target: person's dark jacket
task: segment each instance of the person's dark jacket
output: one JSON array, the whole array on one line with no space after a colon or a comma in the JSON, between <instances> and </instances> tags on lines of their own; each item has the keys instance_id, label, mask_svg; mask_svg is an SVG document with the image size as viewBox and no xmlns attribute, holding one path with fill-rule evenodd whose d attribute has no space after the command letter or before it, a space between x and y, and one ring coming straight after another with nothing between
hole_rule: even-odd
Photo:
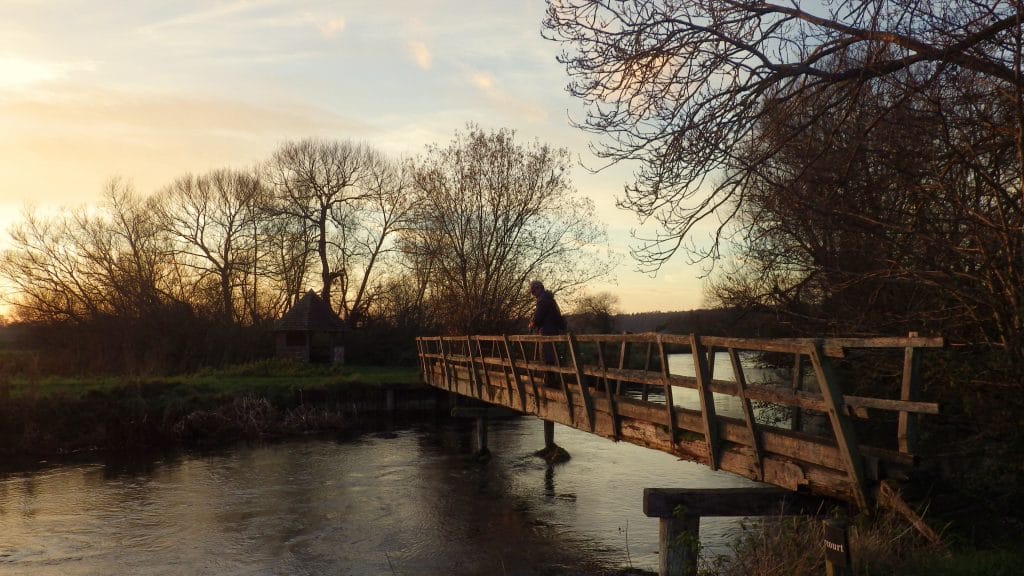
<instances>
[{"instance_id":1,"label":"person's dark jacket","mask_svg":"<svg viewBox=\"0 0 1024 576\"><path fill-rule=\"evenodd\" d=\"M536 298L536 305L532 325L539 331L541 335L557 335L562 333L565 328L565 321L555 300L552 293L547 290L543 290Z\"/></svg>"}]
</instances>

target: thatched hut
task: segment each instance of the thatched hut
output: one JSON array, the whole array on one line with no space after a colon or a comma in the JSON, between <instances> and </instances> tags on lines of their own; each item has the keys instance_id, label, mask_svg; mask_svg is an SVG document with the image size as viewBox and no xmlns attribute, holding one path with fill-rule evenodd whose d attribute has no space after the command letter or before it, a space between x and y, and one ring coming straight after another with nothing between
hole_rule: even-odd
<instances>
[{"instance_id":1,"label":"thatched hut","mask_svg":"<svg viewBox=\"0 0 1024 576\"><path fill-rule=\"evenodd\" d=\"M344 363L344 351L342 335L347 329L346 325L314 291L310 290L277 322L274 328L275 350L276 356L289 358L310 363Z\"/></svg>"}]
</instances>

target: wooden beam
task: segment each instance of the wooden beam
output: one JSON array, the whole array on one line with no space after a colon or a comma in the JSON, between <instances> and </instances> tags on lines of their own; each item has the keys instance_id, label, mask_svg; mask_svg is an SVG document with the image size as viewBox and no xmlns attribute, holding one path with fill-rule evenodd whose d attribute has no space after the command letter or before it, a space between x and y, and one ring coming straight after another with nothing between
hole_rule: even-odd
<instances>
[{"instance_id":1,"label":"wooden beam","mask_svg":"<svg viewBox=\"0 0 1024 576\"><path fill-rule=\"evenodd\" d=\"M856 504L863 510L867 509L867 501L865 479L855 434L852 424L844 411L840 409L843 399L841 388L829 361L824 356L820 346L812 346L808 351L818 379L820 389L827 406L827 414L831 422L837 445L846 465L849 480L855 487Z\"/></svg>"},{"instance_id":2,"label":"wooden beam","mask_svg":"<svg viewBox=\"0 0 1024 576\"><path fill-rule=\"evenodd\" d=\"M503 337L502 341L504 345L505 353L509 361L508 365L510 372L521 402L521 408L525 413L526 409L526 398L524 386L516 369L516 366L512 356L512 350L507 335Z\"/></svg>"},{"instance_id":3,"label":"wooden beam","mask_svg":"<svg viewBox=\"0 0 1024 576\"><path fill-rule=\"evenodd\" d=\"M657 343L663 382L667 414L667 422L668 434L672 444L675 445L676 431L676 427L674 405L669 367L664 343L660 335L658 336Z\"/></svg>"},{"instance_id":4,"label":"wooden beam","mask_svg":"<svg viewBox=\"0 0 1024 576\"><path fill-rule=\"evenodd\" d=\"M920 388L920 362L921 354L913 347L906 347L904 353L904 360L901 387L901 400L912 402L918 399ZM900 411L898 419L898 429L897 434L899 451L910 454L915 452L918 436L917 417L905 411ZM908 336L912 338L917 336L917 332L910 332Z\"/></svg>"},{"instance_id":5,"label":"wooden beam","mask_svg":"<svg viewBox=\"0 0 1024 576\"><path fill-rule=\"evenodd\" d=\"M734 373L737 386L738 393L745 422L750 438L750 444L754 452L754 457L759 470L758 480L763 482L764 472L762 452L756 428L756 422L750 401L745 397L744 392L746 385L745 376L736 349L730 348L728 352Z\"/></svg>"},{"instance_id":6,"label":"wooden beam","mask_svg":"<svg viewBox=\"0 0 1024 576\"><path fill-rule=\"evenodd\" d=\"M573 336L570 332L567 336L569 353L575 369L581 396L583 400L589 428L592 433L594 430L594 412L593 403L584 380L584 376L578 356L578 344Z\"/></svg>"},{"instance_id":7,"label":"wooden beam","mask_svg":"<svg viewBox=\"0 0 1024 576\"><path fill-rule=\"evenodd\" d=\"M618 441L619 429L618 417L616 405L616 399L618 387L618 383L616 383L614 391L609 381L606 377L604 380L605 386L605 395L608 402L609 412L612 419L612 435L614 440ZM606 368L604 358L600 348L600 342L598 345L598 359L601 370L606 373ZM624 359L622 352L620 352L620 366ZM621 345L624 350L625 344L624 340Z\"/></svg>"},{"instance_id":8,"label":"wooden beam","mask_svg":"<svg viewBox=\"0 0 1024 576\"><path fill-rule=\"evenodd\" d=\"M691 333L690 338L691 353L695 363L695 371L698 387L698 392L703 420L703 430L707 444L709 463L710 467L714 470L718 469L718 459L717 455L720 441L713 394L707 385L711 379L706 357L702 351L700 337Z\"/></svg>"}]
</instances>

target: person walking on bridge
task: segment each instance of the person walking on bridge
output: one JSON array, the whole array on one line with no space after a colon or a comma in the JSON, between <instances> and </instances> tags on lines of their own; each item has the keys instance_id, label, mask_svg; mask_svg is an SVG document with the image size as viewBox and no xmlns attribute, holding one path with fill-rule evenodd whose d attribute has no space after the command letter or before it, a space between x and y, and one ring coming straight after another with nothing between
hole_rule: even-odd
<instances>
[{"instance_id":1,"label":"person walking on bridge","mask_svg":"<svg viewBox=\"0 0 1024 576\"><path fill-rule=\"evenodd\" d=\"M534 279L529 285L529 292L536 300L535 310L529 325L530 330L544 336L552 336L562 334L566 328L566 323L552 293L544 288L543 282ZM544 342L541 347L544 363L551 365L556 365L556 351L554 342ZM554 373L545 373L545 382L547 386L557 387Z\"/></svg>"},{"instance_id":2,"label":"person walking on bridge","mask_svg":"<svg viewBox=\"0 0 1024 576\"><path fill-rule=\"evenodd\" d=\"M540 280L532 280L529 285L529 292L536 300L535 310L529 325L530 330L546 336L562 334L567 326L565 320L552 293L546 289Z\"/></svg>"}]
</instances>

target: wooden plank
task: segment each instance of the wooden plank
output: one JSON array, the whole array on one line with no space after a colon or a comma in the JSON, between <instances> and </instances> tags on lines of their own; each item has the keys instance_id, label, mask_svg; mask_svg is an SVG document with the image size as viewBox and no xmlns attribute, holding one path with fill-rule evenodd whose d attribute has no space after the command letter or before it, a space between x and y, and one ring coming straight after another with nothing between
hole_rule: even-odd
<instances>
[{"instance_id":1,"label":"wooden plank","mask_svg":"<svg viewBox=\"0 0 1024 576\"><path fill-rule=\"evenodd\" d=\"M717 453L719 448L719 435L713 395L707 385L710 380L707 359L702 351L700 337L691 333L690 338L691 353L695 363L695 373L698 385L698 393L704 425L703 430L707 444L710 466L713 470L718 469Z\"/></svg>"},{"instance_id":2,"label":"wooden plank","mask_svg":"<svg viewBox=\"0 0 1024 576\"><path fill-rule=\"evenodd\" d=\"M629 343L625 340L623 340L620 345L620 350L618 368L620 370L624 370L626 361L628 355ZM621 391L622 380L616 380L616 385L615 394L619 394Z\"/></svg>"},{"instance_id":3,"label":"wooden plank","mask_svg":"<svg viewBox=\"0 0 1024 576\"><path fill-rule=\"evenodd\" d=\"M612 419L612 435L614 440L618 441L618 430L619 426L618 417L616 406L616 399L618 387L617 383L613 389L606 376L604 380L605 386L605 395L608 402L608 411ZM606 374L604 357L599 343L598 348L598 359L600 367ZM620 364L624 361L624 357L620 351ZM624 340L621 347L625 346Z\"/></svg>"},{"instance_id":4,"label":"wooden plank","mask_svg":"<svg viewBox=\"0 0 1024 576\"><path fill-rule=\"evenodd\" d=\"M539 403L539 399L538 390L535 377L529 363L526 363L526 373L531 385L533 396L535 403ZM522 341L518 342L521 357L525 360L527 357Z\"/></svg>"},{"instance_id":5,"label":"wooden plank","mask_svg":"<svg viewBox=\"0 0 1024 576\"><path fill-rule=\"evenodd\" d=\"M856 488L855 493L857 505L863 510L867 510L867 499L865 489L865 479L860 455L858 451L855 433L852 424L841 407L843 400L842 392L830 363L824 356L819 345L808 349L808 354L811 358L819 383L820 390L828 408L826 412L831 422L836 441L847 468L847 473L850 481Z\"/></svg>"},{"instance_id":6,"label":"wooden plank","mask_svg":"<svg viewBox=\"0 0 1024 576\"><path fill-rule=\"evenodd\" d=\"M797 353L793 355L793 363L791 377L792 392L795 394L803 391L803 368L802 364L803 354ZM802 427L802 408L795 406L791 406L791 429L799 431Z\"/></svg>"},{"instance_id":7,"label":"wooden plank","mask_svg":"<svg viewBox=\"0 0 1024 576\"><path fill-rule=\"evenodd\" d=\"M569 353L575 369L581 396L584 403L588 426L591 432L594 431L594 412L593 403L585 382L583 372L579 361L578 344L571 333L567 335ZM565 385L563 380L563 386Z\"/></svg>"},{"instance_id":8,"label":"wooden plank","mask_svg":"<svg viewBox=\"0 0 1024 576\"><path fill-rule=\"evenodd\" d=\"M900 400L912 402L918 399L920 388L920 362L921 354L913 347L906 347L904 353L904 359ZM898 418L898 424L897 435L899 452L908 453L915 453L918 436L917 417L906 411L900 411ZM917 336L917 332L910 332L908 336L912 338Z\"/></svg>"},{"instance_id":9,"label":"wooden plank","mask_svg":"<svg viewBox=\"0 0 1024 576\"><path fill-rule=\"evenodd\" d=\"M644 488L642 510L647 517L672 517L681 505L689 514L713 517L759 516L786 514L791 515L814 515L826 512L838 503L820 498L796 493L780 487L764 486L752 486L739 488Z\"/></svg>"},{"instance_id":10,"label":"wooden plank","mask_svg":"<svg viewBox=\"0 0 1024 576\"><path fill-rule=\"evenodd\" d=\"M480 377L477 371L474 357L472 341L472 337L466 335L465 343L467 350L469 365L469 374L471 383L475 384L477 389L477 397L482 398L482 391L483 389Z\"/></svg>"},{"instance_id":11,"label":"wooden plank","mask_svg":"<svg viewBox=\"0 0 1024 576\"><path fill-rule=\"evenodd\" d=\"M676 434L676 427L673 396L669 368L664 344L660 334L657 343L663 381L665 401L666 402L668 435L674 446Z\"/></svg>"},{"instance_id":12,"label":"wooden plank","mask_svg":"<svg viewBox=\"0 0 1024 576\"><path fill-rule=\"evenodd\" d=\"M452 389L451 372L446 353L444 342L444 340L439 340L439 345L442 361L444 380L447 388L450 392Z\"/></svg>"},{"instance_id":13,"label":"wooden plank","mask_svg":"<svg viewBox=\"0 0 1024 576\"><path fill-rule=\"evenodd\" d=\"M555 367L558 368L557 372L561 389L564 396L566 405L569 407L573 426L576 427L575 422L575 411L572 407L573 405L573 401L569 386L561 369L561 364L558 355L558 351L553 340L551 345L555 364ZM550 371L546 369L546 373L550 373ZM575 358L572 359L575 365ZM545 344L541 343L541 347ZM581 388L582 386L582 382L580 382Z\"/></svg>"},{"instance_id":14,"label":"wooden plank","mask_svg":"<svg viewBox=\"0 0 1024 576\"><path fill-rule=\"evenodd\" d=\"M646 373L650 371L650 367L652 358L652 342L647 342L644 371ZM648 389L646 383L644 383L642 389L642 400L646 402L649 398Z\"/></svg>"},{"instance_id":15,"label":"wooden plank","mask_svg":"<svg viewBox=\"0 0 1024 576\"><path fill-rule=\"evenodd\" d=\"M503 336L502 342L503 342L505 353L509 361L508 366L510 372L518 393L522 410L526 412L526 398L524 386L520 378L512 357L512 350L507 336Z\"/></svg>"},{"instance_id":16,"label":"wooden plank","mask_svg":"<svg viewBox=\"0 0 1024 576\"><path fill-rule=\"evenodd\" d=\"M736 349L729 348L728 352L733 369L742 410L747 430L750 436L750 444L754 452L754 457L759 470L758 480L763 480L764 474L762 451L756 429L756 422L750 400L744 396L745 382L745 376Z\"/></svg>"}]
</instances>

